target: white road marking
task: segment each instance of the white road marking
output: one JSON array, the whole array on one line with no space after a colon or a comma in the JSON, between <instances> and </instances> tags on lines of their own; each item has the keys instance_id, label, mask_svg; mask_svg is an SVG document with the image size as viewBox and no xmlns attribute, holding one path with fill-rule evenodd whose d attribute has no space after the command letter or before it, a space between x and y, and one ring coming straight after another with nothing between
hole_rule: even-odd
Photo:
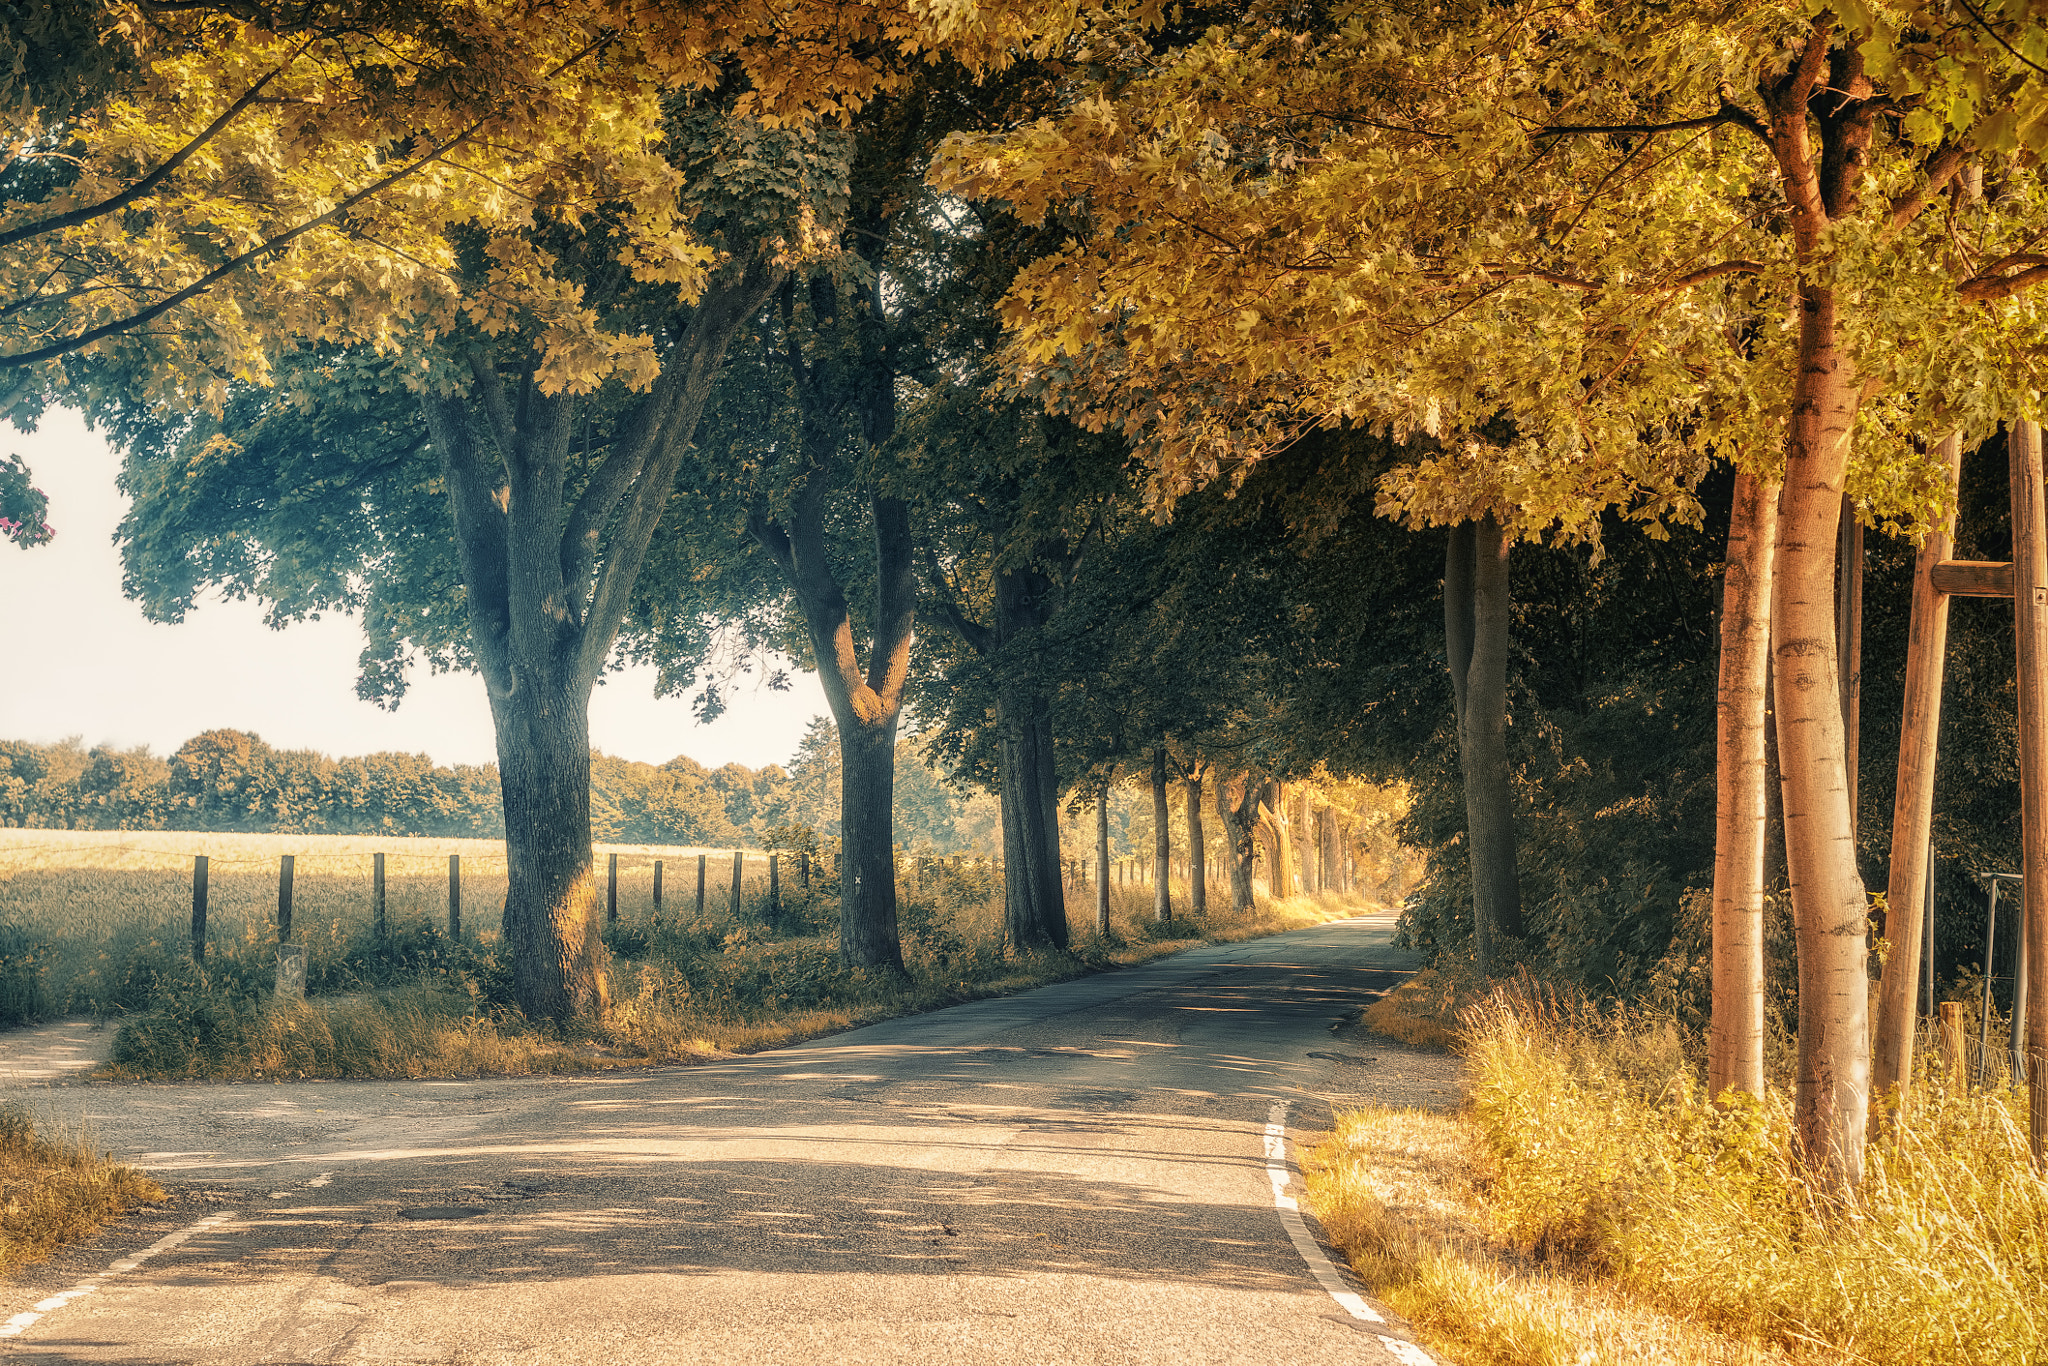
<instances>
[{"instance_id":1,"label":"white road marking","mask_svg":"<svg viewBox=\"0 0 2048 1366\"><path fill-rule=\"evenodd\" d=\"M113 1262L99 1278L86 1281L37 1303L29 1310L15 1315L0 1325L0 1338L13 1338L44 1317L74 1300L94 1292L107 1278L133 1271L146 1261L181 1244L196 1235L237 1217L235 1211L228 1211L209 1216L191 1225L167 1235L145 1249Z\"/></svg>"},{"instance_id":2,"label":"white road marking","mask_svg":"<svg viewBox=\"0 0 2048 1366\"><path fill-rule=\"evenodd\" d=\"M198 1234L235 1218L238 1212L228 1211L213 1215L168 1235L143 1250L115 1261L97 1279L85 1281L35 1304L31 1309L15 1315L0 1325L0 1339L15 1337L30 1326L74 1300L94 1292L107 1278L134 1271L148 1260L179 1245ZM327 1186L336 1172L329 1170L306 1182L307 1189ZM270 1199L286 1198L290 1191L269 1192Z\"/></svg>"},{"instance_id":3,"label":"white road marking","mask_svg":"<svg viewBox=\"0 0 2048 1366\"><path fill-rule=\"evenodd\" d=\"M1264 1135L1266 1167L1276 1208L1295 1248L1320 1286L1353 1318L1368 1323L1385 1325L1386 1319L1349 1288L1304 1224L1297 1199L1287 1193L1292 1177L1286 1154L1286 1117L1290 1102L1276 1099L1272 1105ZM1373 1334L1392 1357L1404 1366L1437 1366L1428 1353L1411 1342L1377 1332Z\"/></svg>"}]
</instances>

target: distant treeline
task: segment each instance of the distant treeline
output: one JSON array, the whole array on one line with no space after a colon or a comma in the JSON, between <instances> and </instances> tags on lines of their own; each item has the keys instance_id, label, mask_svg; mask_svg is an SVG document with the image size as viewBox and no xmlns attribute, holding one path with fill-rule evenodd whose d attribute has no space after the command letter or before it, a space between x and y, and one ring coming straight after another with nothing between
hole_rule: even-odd
<instances>
[{"instance_id":1,"label":"distant treeline","mask_svg":"<svg viewBox=\"0 0 2048 1366\"><path fill-rule=\"evenodd\" d=\"M504 826L496 765L436 765L427 755L390 752L336 759L315 751L275 749L253 733L220 728L192 737L166 759L146 748L85 747L78 737L50 744L0 740L0 826L73 829L185 830L501 838ZM772 764L756 770L734 762L712 770L683 755L658 765L593 753L592 824L594 837L607 842L725 846L766 844L777 827L802 825L829 839L838 832L839 763L832 729L816 722L787 768ZM993 803L944 788L923 762L922 746L915 740L904 742L896 796L897 838L907 847L948 853L994 843Z\"/></svg>"}]
</instances>

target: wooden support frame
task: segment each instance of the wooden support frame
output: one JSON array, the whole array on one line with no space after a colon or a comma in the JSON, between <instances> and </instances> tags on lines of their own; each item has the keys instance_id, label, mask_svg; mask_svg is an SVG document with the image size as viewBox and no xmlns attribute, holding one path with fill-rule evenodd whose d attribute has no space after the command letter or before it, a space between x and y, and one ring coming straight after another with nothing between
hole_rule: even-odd
<instances>
[{"instance_id":1,"label":"wooden support frame","mask_svg":"<svg viewBox=\"0 0 2048 1366\"><path fill-rule=\"evenodd\" d=\"M2048 1066L2048 496L2039 424L2021 420L2010 427L2008 443L2014 560L2009 563L1951 560L1952 516L1930 534L1917 565L1906 671L1907 694L1902 726L1887 930L1899 970L1885 973L1873 1081L1879 1091L1904 1086L1909 1077L1921 925L1925 909L1917 888L1926 871L1914 866L1929 837L1947 605L1949 596L2001 597L2014 603L2023 885L2021 939L2026 961L2016 990L2015 1039L2024 1038L2024 1069L2038 1093ZM2030 1105L2029 1143L2037 1166L2048 1160L2048 1105ZM1944 444L1952 494L1959 481L1960 442L1953 436Z\"/></svg>"}]
</instances>

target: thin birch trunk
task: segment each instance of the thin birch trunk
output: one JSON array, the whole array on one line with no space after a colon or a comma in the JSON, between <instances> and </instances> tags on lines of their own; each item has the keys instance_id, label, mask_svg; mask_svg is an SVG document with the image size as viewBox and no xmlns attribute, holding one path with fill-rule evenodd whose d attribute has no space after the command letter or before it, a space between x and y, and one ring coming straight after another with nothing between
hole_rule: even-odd
<instances>
[{"instance_id":1,"label":"thin birch trunk","mask_svg":"<svg viewBox=\"0 0 2048 1366\"><path fill-rule=\"evenodd\" d=\"M1739 470L1736 479L1724 578L1717 727L1717 807L1712 936L1712 995L1708 1069L1708 1093L1717 1098L1730 1089L1760 1096L1764 1089L1764 863L1767 793L1765 755L1774 526L1780 486Z\"/></svg>"}]
</instances>

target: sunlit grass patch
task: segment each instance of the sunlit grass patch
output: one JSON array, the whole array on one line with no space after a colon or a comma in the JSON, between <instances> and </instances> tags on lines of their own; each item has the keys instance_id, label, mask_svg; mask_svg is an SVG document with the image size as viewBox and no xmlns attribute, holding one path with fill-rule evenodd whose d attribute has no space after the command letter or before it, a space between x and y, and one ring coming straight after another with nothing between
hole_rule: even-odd
<instances>
[{"instance_id":1,"label":"sunlit grass patch","mask_svg":"<svg viewBox=\"0 0 2048 1366\"><path fill-rule=\"evenodd\" d=\"M59 1245L86 1237L136 1205L161 1202L166 1196L154 1181L130 1168L113 1162L88 1141L39 1133L33 1117L23 1108L0 1107L0 1276L47 1258Z\"/></svg>"},{"instance_id":2,"label":"sunlit grass patch","mask_svg":"<svg viewBox=\"0 0 2048 1366\"><path fill-rule=\"evenodd\" d=\"M1923 1083L1909 1100L1905 1120L1871 1145L1860 1206L1847 1214L1818 1211L1793 1173L1789 1098L1779 1092L1725 1107L1708 1103L1689 1063L1689 1042L1669 1019L1506 994L1467 1014L1463 1039L1470 1099L1462 1116L1367 1110L1347 1113L1309 1162L1312 1204L1362 1276L1445 1354L1467 1366L1596 1362L2036 1363L2048 1358L2048 1185L2030 1164L2016 1093L1969 1094Z\"/></svg>"}]
</instances>

